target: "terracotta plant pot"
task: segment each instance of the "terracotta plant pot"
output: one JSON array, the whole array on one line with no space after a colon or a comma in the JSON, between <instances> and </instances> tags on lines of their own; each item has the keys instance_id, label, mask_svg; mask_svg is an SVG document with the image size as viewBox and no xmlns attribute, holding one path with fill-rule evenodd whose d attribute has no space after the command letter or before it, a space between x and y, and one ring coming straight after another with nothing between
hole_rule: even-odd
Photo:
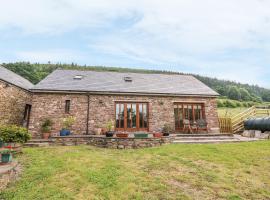
<instances>
[{"instance_id":1,"label":"terracotta plant pot","mask_svg":"<svg viewBox=\"0 0 270 200\"><path fill-rule=\"evenodd\" d=\"M125 133L118 133L115 135L119 138L128 138L129 134Z\"/></svg>"},{"instance_id":2,"label":"terracotta plant pot","mask_svg":"<svg viewBox=\"0 0 270 200\"><path fill-rule=\"evenodd\" d=\"M164 135L161 133L153 133L153 137L156 138L160 138Z\"/></svg>"},{"instance_id":3,"label":"terracotta plant pot","mask_svg":"<svg viewBox=\"0 0 270 200\"><path fill-rule=\"evenodd\" d=\"M50 135L49 131L48 133L43 133L43 139L49 139Z\"/></svg>"}]
</instances>

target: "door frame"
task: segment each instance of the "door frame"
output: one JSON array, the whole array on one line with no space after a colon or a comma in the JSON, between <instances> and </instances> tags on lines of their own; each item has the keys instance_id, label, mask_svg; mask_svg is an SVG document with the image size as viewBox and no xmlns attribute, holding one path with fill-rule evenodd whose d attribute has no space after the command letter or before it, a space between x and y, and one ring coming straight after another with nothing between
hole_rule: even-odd
<instances>
[{"instance_id":1,"label":"door frame","mask_svg":"<svg viewBox=\"0 0 270 200\"><path fill-rule=\"evenodd\" d=\"M202 117L202 119L206 119L205 110L205 103L200 102L196 103L198 102L175 102L173 106L174 109L175 107L175 105L181 105L182 107L182 114L183 120L187 118L185 116L185 112L184 105L188 106L187 107L188 110L190 108L188 108L191 104L192 108L192 116L195 117L195 111L194 106L196 106L201 105ZM178 122L179 126L176 126L176 120L175 111L174 113L175 129L177 131L183 131L183 127L180 127L179 114L178 112L178 119L177 124ZM187 111L188 113L188 119L189 117L189 110Z\"/></svg>"},{"instance_id":2,"label":"door frame","mask_svg":"<svg viewBox=\"0 0 270 200\"><path fill-rule=\"evenodd\" d=\"M114 112L115 126L115 130L118 131L132 132L141 131L149 131L149 104L148 102L128 101L115 101L114 106ZM136 128L128 128L127 125L127 104L135 104L136 106ZM124 105L124 128L116 128L116 105L118 104L120 104ZM139 106L141 104L142 104L146 105L147 123L147 128L140 128L140 123Z\"/></svg>"}]
</instances>

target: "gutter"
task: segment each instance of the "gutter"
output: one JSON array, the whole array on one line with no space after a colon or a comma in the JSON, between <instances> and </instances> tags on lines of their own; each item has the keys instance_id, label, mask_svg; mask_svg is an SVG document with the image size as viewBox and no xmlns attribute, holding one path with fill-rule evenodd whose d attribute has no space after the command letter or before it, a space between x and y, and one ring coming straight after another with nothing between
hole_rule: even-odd
<instances>
[{"instance_id":1,"label":"gutter","mask_svg":"<svg viewBox=\"0 0 270 200\"><path fill-rule=\"evenodd\" d=\"M36 89L32 89L30 90L34 93L47 93L66 94L86 94L91 95L89 94L96 95L122 95L127 96L125 95L136 96L156 96L175 97L191 97L189 96L196 97L216 97L221 96L218 94L214 95L196 94L181 94L163 93L151 93L133 92L109 92L103 91L105 92L99 91L83 91L65 90L46 90Z\"/></svg>"}]
</instances>

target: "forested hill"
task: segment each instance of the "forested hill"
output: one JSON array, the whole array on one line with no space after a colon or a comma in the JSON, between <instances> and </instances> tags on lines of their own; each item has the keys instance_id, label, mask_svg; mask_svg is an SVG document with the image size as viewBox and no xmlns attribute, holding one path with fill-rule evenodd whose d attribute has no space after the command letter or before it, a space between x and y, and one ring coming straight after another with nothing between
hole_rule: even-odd
<instances>
[{"instance_id":1,"label":"forested hill","mask_svg":"<svg viewBox=\"0 0 270 200\"><path fill-rule=\"evenodd\" d=\"M167 71L152 70L136 69L125 68L111 67L87 66L79 66L75 64L39 64L37 63L33 64L26 62L22 62L18 63L3 63L2 65L12 71L22 76L30 81L35 84L44 78L53 71L58 68L69 69L89 70L102 71L130 72L140 73L179 74L184 74L182 73ZM254 101L258 102L263 101L270 101L270 90L258 86L238 83L230 81L216 79L192 74L197 78L223 96L234 100L247 101Z\"/></svg>"}]
</instances>

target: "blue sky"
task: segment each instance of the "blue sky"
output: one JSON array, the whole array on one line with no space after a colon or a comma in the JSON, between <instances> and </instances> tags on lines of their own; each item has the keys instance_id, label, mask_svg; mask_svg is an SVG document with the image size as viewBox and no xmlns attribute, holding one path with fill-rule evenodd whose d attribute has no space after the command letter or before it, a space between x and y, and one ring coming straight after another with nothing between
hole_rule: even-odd
<instances>
[{"instance_id":1,"label":"blue sky","mask_svg":"<svg viewBox=\"0 0 270 200\"><path fill-rule=\"evenodd\" d=\"M270 88L270 0L203 0L169 0L165 2L161 0L47 0L0 0L1 9L0 16L0 63L5 62L27 61L45 63L49 61L53 63L59 62L64 63L74 62L78 64L127 67L151 69L168 70L205 75L219 78L239 81L243 83L257 84L265 87Z\"/></svg>"}]
</instances>

